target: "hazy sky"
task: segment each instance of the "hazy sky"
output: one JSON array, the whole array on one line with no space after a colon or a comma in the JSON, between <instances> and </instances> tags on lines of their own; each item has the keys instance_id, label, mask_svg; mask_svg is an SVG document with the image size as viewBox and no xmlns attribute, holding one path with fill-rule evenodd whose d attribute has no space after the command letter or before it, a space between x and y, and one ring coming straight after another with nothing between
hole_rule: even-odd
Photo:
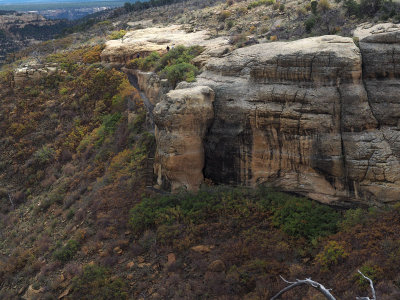
<instances>
[{"instance_id":1,"label":"hazy sky","mask_svg":"<svg viewBox=\"0 0 400 300\"><path fill-rule=\"evenodd\" d=\"M79 0L0 0L0 5L3 4L16 4L35 3L51 3L70 2L82 2L82 3L86 2L90 2L99 1L97 0L83 0L85 1ZM113 0L100 0L103 1L115 1Z\"/></svg>"}]
</instances>

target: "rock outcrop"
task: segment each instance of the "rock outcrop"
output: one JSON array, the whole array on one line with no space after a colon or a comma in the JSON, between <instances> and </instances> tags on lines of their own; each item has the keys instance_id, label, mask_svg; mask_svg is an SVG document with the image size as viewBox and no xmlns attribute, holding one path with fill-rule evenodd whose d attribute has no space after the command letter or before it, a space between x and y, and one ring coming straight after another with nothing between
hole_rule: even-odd
<instances>
[{"instance_id":1,"label":"rock outcrop","mask_svg":"<svg viewBox=\"0 0 400 300\"><path fill-rule=\"evenodd\" d=\"M155 169L158 176L158 183L165 186L167 182L172 191L176 191L182 188L187 189L195 190L199 187L203 180L204 154L204 146L203 142L206 132L210 125L214 115L213 109L214 93L209 87L199 86L191 88L170 91L162 101L158 104L154 110L154 118L157 125L156 136L157 148Z\"/></svg>"},{"instance_id":2,"label":"rock outcrop","mask_svg":"<svg viewBox=\"0 0 400 300\"><path fill-rule=\"evenodd\" d=\"M101 55L102 62L119 66L127 63L138 55L142 57L147 55L152 52L165 53L167 46L172 47L179 45L190 46L197 45L204 46L205 50L200 56L196 58L198 64L202 66L210 57L222 55L226 48L230 48L228 37L211 38L209 32L204 30L195 32L188 33L181 29L181 25L172 25L167 27L151 27L132 31L127 33L123 39L108 41L104 50Z\"/></svg>"},{"instance_id":3,"label":"rock outcrop","mask_svg":"<svg viewBox=\"0 0 400 300\"><path fill-rule=\"evenodd\" d=\"M396 67L398 59L399 35L397 30L375 34L372 27L366 37L360 37L360 51L351 38L332 36L310 38L292 42L280 42L256 45L236 50L226 57L211 59L194 85L208 86L215 91L214 120L205 138L205 155L204 176L218 183L254 186L264 182L284 190L299 193L322 202L343 205L350 202L381 203L397 201L400 190L400 174L399 170L400 154L400 137L398 128L400 96L399 83ZM181 87L192 86L181 83Z\"/></svg>"},{"instance_id":4,"label":"rock outcrop","mask_svg":"<svg viewBox=\"0 0 400 300\"><path fill-rule=\"evenodd\" d=\"M375 26L365 26L356 30L355 35L359 40L359 46L350 38L335 36L314 37L291 42L279 42L259 44L239 49L223 56L217 55L210 57L196 83L180 83L176 90L170 91L164 99L158 89L154 104L163 99L155 108L157 151L155 167L160 185L176 190L182 187L195 191L205 177L219 184L255 186L264 182L282 190L299 193L325 203L341 205L390 203L400 200L400 83L399 79L400 69L400 29L395 25L383 24ZM146 86L147 78L141 86Z\"/></svg>"},{"instance_id":5,"label":"rock outcrop","mask_svg":"<svg viewBox=\"0 0 400 300\"><path fill-rule=\"evenodd\" d=\"M26 84L28 82L32 83L37 81L46 76L54 75L54 74L63 72L58 66L57 64L45 64L31 61L23 65L22 65L14 71L14 83L17 88L23 88Z\"/></svg>"},{"instance_id":6,"label":"rock outcrop","mask_svg":"<svg viewBox=\"0 0 400 300\"><path fill-rule=\"evenodd\" d=\"M152 105L156 105L157 103L161 101L162 97L172 89L172 88L169 84L167 79L160 79L158 75L153 72L145 72L137 70L132 71L128 70L137 78L138 82L138 86L140 90L144 92Z\"/></svg>"},{"instance_id":7,"label":"rock outcrop","mask_svg":"<svg viewBox=\"0 0 400 300\"><path fill-rule=\"evenodd\" d=\"M254 185L266 182L285 190L301 193L320 201L330 203L348 198L353 181L349 179L350 172L346 163L346 145L353 142L352 132L362 132L376 127L377 123L370 109L362 80L361 56L359 50L350 38L334 36L325 36L290 42L282 42L255 45L237 50L225 58L211 60L196 84L210 86L215 92L215 118L206 138L206 155L205 176L218 183Z\"/></svg>"}]
</instances>

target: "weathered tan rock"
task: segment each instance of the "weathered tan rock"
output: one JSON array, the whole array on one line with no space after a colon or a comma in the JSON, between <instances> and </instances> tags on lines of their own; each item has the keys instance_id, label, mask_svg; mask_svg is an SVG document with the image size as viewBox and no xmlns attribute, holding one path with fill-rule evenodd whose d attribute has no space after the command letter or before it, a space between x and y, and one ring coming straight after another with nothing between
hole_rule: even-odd
<instances>
[{"instance_id":1,"label":"weathered tan rock","mask_svg":"<svg viewBox=\"0 0 400 300\"><path fill-rule=\"evenodd\" d=\"M182 83L177 88L187 88L195 86L209 86L215 93L215 114L213 122L205 138L205 162L204 175L217 183L254 186L263 182L287 191L296 192L325 203L345 204L349 202L378 203L397 201L400 190L399 154L400 136L397 126L399 97L397 71L382 72L382 65L397 65L397 58L385 54L386 52L397 53L392 47L398 47L397 41L392 35L398 35L391 32L388 38L366 36L360 39L360 45L364 58L351 38L332 36L315 37L292 42L280 42L256 45L236 50L225 57L210 59L203 72L194 84ZM157 139L158 147L166 148L170 140ZM161 161L159 166L167 174L169 166ZM378 65L375 60L378 55L381 61ZM382 46L375 45L381 41L385 41Z\"/></svg>"},{"instance_id":2,"label":"weathered tan rock","mask_svg":"<svg viewBox=\"0 0 400 300\"><path fill-rule=\"evenodd\" d=\"M208 253L213 249L214 249L214 246L212 245L199 245L191 247L191 250L195 252L203 254Z\"/></svg>"},{"instance_id":3,"label":"weathered tan rock","mask_svg":"<svg viewBox=\"0 0 400 300\"><path fill-rule=\"evenodd\" d=\"M376 118L381 126L390 125L396 127L400 116L400 99L399 95L400 87L400 26L396 24L385 23L372 26L368 24L357 28L354 34L358 39L363 58L363 75L366 89L369 95L370 104Z\"/></svg>"},{"instance_id":4,"label":"weathered tan rock","mask_svg":"<svg viewBox=\"0 0 400 300\"><path fill-rule=\"evenodd\" d=\"M180 45L189 46L197 45L204 46L205 50L200 56L195 59L200 66L211 57L216 56L221 56L225 49L230 47L228 37L222 37L211 39L208 31L200 31L188 33L183 30L180 25L172 25L167 27L152 27L130 31L121 39L108 41L104 50L101 55L103 62L117 65L124 64L128 62L139 54L142 58L152 52L165 53L167 46L172 47Z\"/></svg>"},{"instance_id":5,"label":"weathered tan rock","mask_svg":"<svg viewBox=\"0 0 400 300\"><path fill-rule=\"evenodd\" d=\"M157 145L155 169L158 176L158 180L159 184L168 183L173 191L183 188L190 190L197 190L203 180L204 156L204 147L203 140L206 132L213 118L213 110L214 92L209 87L197 86L193 88L183 89L170 91L162 101L158 103L154 110L154 119L156 126L156 137Z\"/></svg>"},{"instance_id":6,"label":"weathered tan rock","mask_svg":"<svg viewBox=\"0 0 400 300\"><path fill-rule=\"evenodd\" d=\"M22 297L22 299L29 300L35 300L40 299L40 296L41 298L43 291L44 293L44 289L42 286L40 289L36 289L32 286L34 285L30 285L25 293Z\"/></svg>"},{"instance_id":7,"label":"weathered tan rock","mask_svg":"<svg viewBox=\"0 0 400 300\"><path fill-rule=\"evenodd\" d=\"M364 82L384 64L391 65L384 55L385 47L371 56L367 55L362 58L359 50L350 39L334 36L325 36L284 43L262 44L240 49L223 59L212 59L196 84L210 86L216 93L215 105L216 117L207 136L205 176L217 182L251 185L267 182L284 190L297 192L322 202L343 204L348 201L377 202L396 201L400 186L399 160L395 153L399 142L399 132L392 128L383 128L382 124L397 124L398 116L395 107L385 110L385 106L400 100L397 88L398 80L387 83L394 91L389 90L382 102L382 85ZM381 105L370 105L372 99L381 99ZM362 38L360 44L362 50L374 48L365 46ZM376 56L380 56L383 61L377 66L375 62ZM393 81L395 74L388 72L388 80ZM363 77L362 65L369 70ZM378 111L382 111L381 118L386 120L380 120ZM391 123L390 117L397 121Z\"/></svg>"},{"instance_id":8,"label":"weathered tan rock","mask_svg":"<svg viewBox=\"0 0 400 300\"><path fill-rule=\"evenodd\" d=\"M62 71L58 68L56 64L44 64L32 61L18 68L14 72L14 83L17 88L24 88L27 83L31 83L36 82L44 77L53 75L57 73L62 73Z\"/></svg>"},{"instance_id":9,"label":"weathered tan rock","mask_svg":"<svg viewBox=\"0 0 400 300\"><path fill-rule=\"evenodd\" d=\"M165 265L167 268L173 265L176 261L176 257L174 253L169 253L167 256L167 263Z\"/></svg>"},{"instance_id":10,"label":"weathered tan rock","mask_svg":"<svg viewBox=\"0 0 400 300\"><path fill-rule=\"evenodd\" d=\"M364 25L355 31L355 36L359 38L359 49L351 39L337 36L314 37L292 42L265 43L239 49L224 56L217 54L201 58L208 62L195 83L180 83L177 89L164 96L167 90L152 73L137 72L138 84L154 105L159 102L154 111L157 146L155 169L158 176L158 184L176 191L182 187L191 190L197 190L205 176L216 183L255 186L263 182L283 190L299 193L325 203L345 205L356 203L381 203L399 201L400 185L400 65L400 31L397 25L381 24L376 26Z\"/></svg>"},{"instance_id":11,"label":"weathered tan rock","mask_svg":"<svg viewBox=\"0 0 400 300\"><path fill-rule=\"evenodd\" d=\"M365 130L375 128L377 123L369 108L367 97L361 78L361 58L359 50L354 44L352 39L335 36L325 36L290 42L280 42L256 45L236 50L225 58L213 58L198 79L198 84L210 86L216 93L214 122L207 135L205 176L218 183L254 185L264 182L268 182L285 190L299 192L323 202L337 201L348 196L344 141L341 133Z\"/></svg>"},{"instance_id":12,"label":"weathered tan rock","mask_svg":"<svg viewBox=\"0 0 400 300\"><path fill-rule=\"evenodd\" d=\"M144 92L147 97L152 105L156 105L157 103L161 101L162 97L172 89L168 82L168 80L164 79L160 79L158 75L153 72L145 72L138 70L130 70L136 77L138 81L138 86L140 90Z\"/></svg>"}]
</instances>

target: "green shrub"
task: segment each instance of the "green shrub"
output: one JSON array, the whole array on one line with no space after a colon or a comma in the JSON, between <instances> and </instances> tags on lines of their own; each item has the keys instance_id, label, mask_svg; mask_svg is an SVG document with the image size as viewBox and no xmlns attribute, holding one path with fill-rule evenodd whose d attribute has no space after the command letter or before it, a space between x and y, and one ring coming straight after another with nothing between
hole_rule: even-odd
<instances>
[{"instance_id":1,"label":"green shrub","mask_svg":"<svg viewBox=\"0 0 400 300\"><path fill-rule=\"evenodd\" d=\"M360 267L360 271L367 277L369 278L376 284L378 280L380 280L383 274L383 270L380 267L369 262L366 263ZM355 275L355 277L357 284L361 287L365 287L369 285L369 283L362 275L357 272Z\"/></svg>"},{"instance_id":2,"label":"green shrub","mask_svg":"<svg viewBox=\"0 0 400 300\"><path fill-rule=\"evenodd\" d=\"M312 0L311 3L311 10L314 15L318 14L317 13L317 9L318 3L316 0Z\"/></svg>"},{"instance_id":3,"label":"green shrub","mask_svg":"<svg viewBox=\"0 0 400 300\"><path fill-rule=\"evenodd\" d=\"M306 20L304 24L306 29L306 32L310 33L312 29L313 29L315 25L317 20L315 16L313 15L311 16Z\"/></svg>"},{"instance_id":4,"label":"green shrub","mask_svg":"<svg viewBox=\"0 0 400 300\"><path fill-rule=\"evenodd\" d=\"M224 21L232 15L232 13L228 10L225 10L221 11L218 17L219 21Z\"/></svg>"},{"instance_id":5,"label":"green shrub","mask_svg":"<svg viewBox=\"0 0 400 300\"><path fill-rule=\"evenodd\" d=\"M228 31L229 30L234 26L234 21L232 20L228 20L225 25L225 27Z\"/></svg>"},{"instance_id":6,"label":"green shrub","mask_svg":"<svg viewBox=\"0 0 400 300\"><path fill-rule=\"evenodd\" d=\"M343 5L346 10L348 15L353 15L359 17L361 13L360 12L360 5L357 1L353 0L345 0Z\"/></svg>"},{"instance_id":7,"label":"green shrub","mask_svg":"<svg viewBox=\"0 0 400 300\"><path fill-rule=\"evenodd\" d=\"M353 37L353 41L355 45L359 48L360 48L359 39L358 37Z\"/></svg>"},{"instance_id":8,"label":"green shrub","mask_svg":"<svg viewBox=\"0 0 400 300\"><path fill-rule=\"evenodd\" d=\"M5 84L7 86L11 86L14 77L13 72L12 70L6 70L4 71L0 71L0 83Z\"/></svg>"},{"instance_id":9,"label":"green shrub","mask_svg":"<svg viewBox=\"0 0 400 300\"><path fill-rule=\"evenodd\" d=\"M337 264L344 259L350 255L345 251L345 250L344 246L335 241L329 241L327 245L324 248L316 257L316 262L320 264L322 268L326 270L330 267Z\"/></svg>"},{"instance_id":10,"label":"green shrub","mask_svg":"<svg viewBox=\"0 0 400 300\"><path fill-rule=\"evenodd\" d=\"M198 71L197 67L191 64L182 62L184 63L180 63L173 65L165 67L162 73L162 76L165 76L168 80L171 85L175 87L178 83L182 81L193 82Z\"/></svg>"},{"instance_id":11,"label":"green shrub","mask_svg":"<svg viewBox=\"0 0 400 300\"><path fill-rule=\"evenodd\" d=\"M106 115L103 119L103 121L102 126L104 127L104 131L108 134L113 134L116 128L116 125L121 118L122 117L121 113L118 112L110 115Z\"/></svg>"},{"instance_id":12,"label":"green shrub","mask_svg":"<svg viewBox=\"0 0 400 300\"><path fill-rule=\"evenodd\" d=\"M132 69L140 69L141 61L144 59L142 58L137 58L130 60L127 64L127 68Z\"/></svg>"},{"instance_id":13,"label":"green shrub","mask_svg":"<svg viewBox=\"0 0 400 300\"><path fill-rule=\"evenodd\" d=\"M189 63L204 50L203 47L197 46L187 47L181 46L177 46L162 56L156 69L156 71L162 71L165 67L181 63Z\"/></svg>"},{"instance_id":14,"label":"green shrub","mask_svg":"<svg viewBox=\"0 0 400 300\"><path fill-rule=\"evenodd\" d=\"M158 52L152 52L151 54L144 58L137 58L136 61L137 59L136 63L138 64L138 68L144 71L149 71L153 69L154 69L160 58L160 56Z\"/></svg>"},{"instance_id":15,"label":"green shrub","mask_svg":"<svg viewBox=\"0 0 400 300\"><path fill-rule=\"evenodd\" d=\"M71 294L67 299L77 299L90 300L94 299L105 300L113 300L128 299L127 287L125 282L121 279L112 277L108 269L94 265L89 265L85 267L82 275L74 277L72 283Z\"/></svg>"},{"instance_id":16,"label":"green shrub","mask_svg":"<svg viewBox=\"0 0 400 300\"><path fill-rule=\"evenodd\" d=\"M268 5L266 6L273 5L275 2L275 0L259 0L257 1L252 2L248 5L248 9L250 9L263 5Z\"/></svg>"},{"instance_id":17,"label":"green shrub","mask_svg":"<svg viewBox=\"0 0 400 300\"><path fill-rule=\"evenodd\" d=\"M321 11L325 12L329 10L330 9L330 5L329 0L320 0L318 3L318 7L319 7Z\"/></svg>"},{"instance_id":18,"label":"green shrub","mask_svg":"<svg viewBox=\"0 0 400 300\"><path fill-rule=\"evenodd\" d=\"M283 203L279 204L274 210L272 218L273 224L279 227L288 234L293 236L306 238L311 240L320 236L325 236L333 233L337 231L337 224L341 215L332 208L304 198L290 197Z\"/></svg>"},{"instance_id":19,"label":"green shrub","mask_svg":"<svg viewBox=\"0 0 400 300\"><path fill-rule=\"evenodd\" d=\"M167 195L151 198L146 198L139 204L132 209L130 213L130 224L136 234L140 234L146 230L151 229L164 224L170 225L179 223L184 224L204 222L207 219L211 219L221 215L226 215L227 212L237 209L245 214L250 208L249 199L251 196L250 192L245 190L221 187L214 189L202 189L197 194L189 193L181 193L174 195ZM266 210L266 208L260 206L260 209Z\"/></svg>"},{"instance_id":20,"label":"green shrub","mask_svg":"<svg viewBox=\"0 0 400 300\"><path fill-rule=\"evenodd\" d=\"M71 220L74 216L75 215L75 211L72 209L70 209L67 214L66 216L67 220Z\"/></svg>"},{"instance_id":21,"label":"green shrub","mask_svg":"<svg viewBox=\"0 0 400 300\"><path fill-rule=\"evenodd\" d=\"M378 11L382 9L385 2L389 2L391 1L381 0L361 0L359 5L360 11L361 16L369 16L371 17L375 15Z\"/></svg>"},{"instance_id":22,"label":"green shrub","mask_svg":"<svg viewBox=\"0 0 400 300\"><path fill-rule=\"evenodd\" d=\"M124 37L127 32L124 30L120 30L118 31L113 31L108 37L108 39L113 40L120 39Z\"/></svg>"},{"instance_id":23,"label":"green shrub","mask_svg":"<svg viewBox=\"0 0 400 300\"><path fill-rule=\"evenodd\" d=\"M368 212L360 208L356 208L358 209L350 209L345 212L343 220L341 221L339 225L340 229L345 231L348 230L352 229L355 225L360 224L364 224L366 221L368 217Z\"/></svg>"},{"instance_id":24,"label":"green shrub","mask_svg":"<svg viewBox=\"0 0 400 300\"><path fill-rule=\"evenodd\" d=\"M69 90L67 87L64 87L59 90L60 95L64 95L68 94Z\"/></svg>"},{"instance_id":25,"label":"green shrub","mask_svg":"<svg viewBox=\"0 0 400 300\"><path fill-rule=\"evenodd\" d=\"M55 251L53 255L55 259L59 260L59 261L64 263L67 262L73 258L76 253L79 249L79 244L76 240L72 240L72 239L68 241L66 245L56 251Z\"/></svg>"},{"instance_id":26,"label":"green shrub","mask_svg":"<svg viewBox=\"0 0 400 300\"><path fill-rule=\"evenodd\" d=\"M197 194L187 193L182 193L174 195L168 195L145 199L130 211L130 224L136 234L140 234L149 229L154 229L161 225L186 224L197 223L229 216L230 221L248 217L252 211L256 211L273 214L272 223L291 235L305 237L310 239L335 232L339 214L331 208L306 199L293 196L283 193L274 192L264 188L260 188L254 191L245 189L220 187L216 188L201 189Z\"/></svg>"},{"instance_id":27,"label":"green shrub","mask_svg":"<svg viewBox=\"0 0 400 300\"><path fill-rule=\"evenodd\" d=\"M98 147L103 144L104 141L106 137L114 133L117 127L117 124L120 120L122 116L121 113L117 112L117 113L107 115L103 117L102 124L98 129L97 134L97 140L95 144ZM81 149L81 145L79 145L78 149Z\"/></svg>"},{"instance_id":28,"label":"green shrub","mask_svg":"<svg viewBox=\"0 0 400 300\"><path fill-rule=\"evenodd\" d=\"M162 77L167 78L171 85L176 86L177 83L184 80L189 82L194 81L195 77L199 70L190 62L203 51L203 48L199 46L186 47L182 46L177 46L169 51L161 57L157 52L154 52L145 58L137 58L129 62L128 67L134 69L140 69L146 71L154 71L159 73Z\"/></svg>"},{"instance_id":29,"label":"green shrub","mask_svg":"<svg viewBox=\"0 0 400 300\"><path fill-rule=\"evenodd\" d=\"M55 151L51 148L46 146L42 146L42 148L38 149L33 155L33 157L38 163L43 164L47 163L51 160L53 159Z\"/></svg>"}]
</instances>

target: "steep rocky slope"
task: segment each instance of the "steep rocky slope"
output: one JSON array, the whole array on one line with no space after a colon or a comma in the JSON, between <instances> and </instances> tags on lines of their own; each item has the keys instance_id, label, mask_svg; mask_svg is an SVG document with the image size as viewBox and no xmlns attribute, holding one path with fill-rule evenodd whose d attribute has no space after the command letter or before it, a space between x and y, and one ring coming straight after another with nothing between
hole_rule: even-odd
<instances>
[{"instance_id":1,"label":"steep rocky slope","mask_svg":"<svg viewBox=\"0 0 400 300\"><path fill-rule=\"evenodd\" d=\"M296 38L305 30L302 20L312 13L293 19L297 1L287 1L283 11L262 1L227 2L199 11L186 11L182 4L136 12L91 26L85 31L27 49L15 56L21 60L3 69L0 76L0 299L269 299L286 285L278 275L289 279L310 277L328 286L339 300L368 295L369 285L357 273L358 268L374 280L379 300L400 299L400 210L398 205L344 210L264 187L271 185L332 204L349 205L371 203L379 206L395 201L397 153L397 28L392 25L364 26L354 33L359 39L334 36L313 37L291 42L272 42L274 33L280 41L294 28ZM320 295L312 287L293 290L281 299L317 300ZM123 35L126 22L136 29L120 40L107 43L100 62L104 40ZM274 23L274 29L265 33L257 25L254 36L250 34L252 18L260 25ZM162 12L166 26L141 30L141 26L153 27ZM310 34L331 33L328 29L317 27L325 21L321 18ZM234 13L223 22L219 15L226 7ZM237 42L234 32L242 27L246 38ZM221 37L206 28L224 25ZM359 20L353 18L344 26L351 29ZM232 36L226 26L236 18ZM210 2L190 1L190 8ZM148 118L157 124L153 131L146 119L146 109ZM176 19L191 26L170 25ZM319 17L329 15L329 9L325 13L318 7ZM244 14L234 9L251 6ZM174 49L166 54L166 46L175 44ZM194 193L179 192L186 189L199 190ZM28 57L36 48L38 57ZM147 62L142 71L136 68ZM300 1L300 9L308 4ZM155 154L155 139L159 146ZM154 167L157 178L152 178Z\"/></svg>"}]
</instances>

